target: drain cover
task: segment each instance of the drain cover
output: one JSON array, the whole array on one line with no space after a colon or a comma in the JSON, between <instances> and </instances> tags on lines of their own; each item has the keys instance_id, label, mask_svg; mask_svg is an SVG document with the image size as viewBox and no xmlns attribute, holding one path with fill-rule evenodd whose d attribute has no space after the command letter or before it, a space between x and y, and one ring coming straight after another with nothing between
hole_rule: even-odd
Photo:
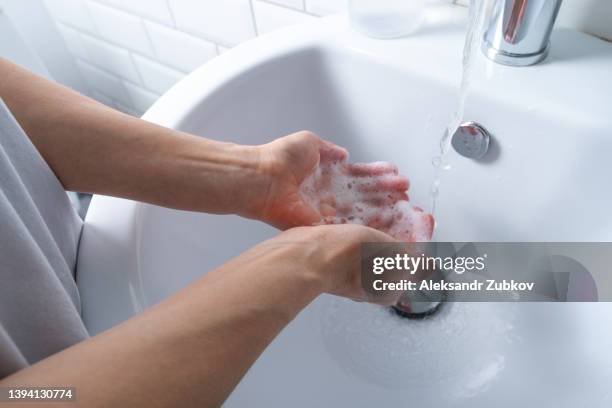
<instances>
[{"instance_id":1,"label":"drain cover","mask_svg":"<svg viewBox=\"0 0 612 408\"><path fill-rule=\"evenodd\" d=\"M481 159L488 151L490 140L490 133L481 125L475 122L464 122L456 130L452 137L451 143L456 152L465 157L473 159Z\"/></svg>"}]
</instances>

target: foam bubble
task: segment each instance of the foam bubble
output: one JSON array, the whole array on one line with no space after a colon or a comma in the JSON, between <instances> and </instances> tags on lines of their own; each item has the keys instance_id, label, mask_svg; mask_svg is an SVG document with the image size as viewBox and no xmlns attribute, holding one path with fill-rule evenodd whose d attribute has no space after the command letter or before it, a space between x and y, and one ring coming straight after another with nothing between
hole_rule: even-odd
<instances>
[{"instance_id":1,"label":"foam bubble","mask_svg":"<svg viewBox=\"0 0 612 408\"><path fill-rule=\"evenodd\" d=\"M398 175L395 166L385 162L377 162L359 165L360 171L351 173L349 165L345 161L339 162L321 163L301 185L300 192L304 201L317 210L323 216L319 224L339 224L348 223L371 226L385 232L402 241L428 241L431 237L433 219L419 208L411 205L407 199L407 181L405 189L396 187L405 179Z\"/></svg>"}]
</instances>

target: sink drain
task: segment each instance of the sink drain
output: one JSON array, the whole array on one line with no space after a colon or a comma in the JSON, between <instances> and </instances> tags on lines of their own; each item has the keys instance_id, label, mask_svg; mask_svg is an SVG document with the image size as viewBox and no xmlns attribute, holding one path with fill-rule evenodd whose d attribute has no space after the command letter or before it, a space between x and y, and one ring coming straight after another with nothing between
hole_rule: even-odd
<instances>
[{"instance_id":1,"label":"sink drain","mask_svg":"<svg viewBox=\"0 0 612 408\"><path fill-rule=\"evenodd\" d=\"M431 316L435 314L439 311L442 306L444 302L442 301L417 302L403 303L400 301L395 305L390 308L399 316L404 318L415 319L422 319Z\"/></svg>"},{"instance_id":2,"label":"sink drain","mask_svg":"<svg viewBox=\"0 0 612 408\"><path fill-rule=\"evenodd\" d=\"M433 315L438 312L447 298L446 291L414 290L416 291L406 291L395 305L391 307L394 312L401 317L413 319L422 319ZM442 280L443 276L439 271L435 271L428 279L438 281Z\"/></svg>"},{"instance_id":3,"label":"sink drain","mask_svg":"<svg viewBox=\"0 0 612 408\"><path fill-rule=\"evenodd\" d=\"M451 143L456 152L465 157L477 160L482 159L488 151L490 143L490 135L486 128L475 122L469 121L471 122L465 122L460 125L452 136Z\"/></svg>"}]
</instances>

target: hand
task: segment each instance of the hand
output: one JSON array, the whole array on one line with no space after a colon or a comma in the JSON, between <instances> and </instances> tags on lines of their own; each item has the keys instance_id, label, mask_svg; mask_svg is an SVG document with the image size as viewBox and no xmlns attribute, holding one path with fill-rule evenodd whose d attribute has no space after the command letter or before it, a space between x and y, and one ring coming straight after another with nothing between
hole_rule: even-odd
<instances>
[{"instance_id":1,"label":"hand","mask_svg":"<svg viewBox=\"0 0 612 408\"><path fill-rule=\"evenodd\" d=\"M283 251L282 258L289 258L290 265L305 266L308 273L320 282L321 291L359 301L364 301L384 305L394 305L398 300L402 293L393 291L383 291L375 293L365 291L361 279L361 264L363 260L362 243L398 243L391 236L371 228L363 226L346 224L347 225L327 225L311 227L300 227L287 230L276 237L254 248L269 254L274 252L271 248L285 248L287 252ZM388 281L410 277L389 274L380 276ZM275 265L284 265L283 259L274 259Z\"/></svg>"},{"instance_id":2,"label":"hand","mask_svg":"<svg viewBox=\"0 0 612 408\"><path fill-rule=\"evenodd\" d=\"M298 132L263 146L261 155L264 170L270 180L267 194L260 208L259 218L282 229L296 226L326 224L355 223L369 226L386 232L403 241L425 241L431 238L434 223L431 215L423 213L419 208L407 205L409 181L399 174L396 166L385 162L348 164L348 151L324 140L309 132Z\"/></svg>"},{"instance_id":3,"label":"hand","mask_svg":"<svg viewBox=\"0 0 612 408\"><path fill-rule=\"evenodd\" d=\"M344 149L321 139L313 133L302 131L276 140L268 144L261 146L261 155L262 167L269 181L267 194L259 209L259 218L264 221L281 229L285 229L297 226L309 226L319 223L323 217L321 213L306 202L300 193L300 185L315 169L321 163L345 161L349 153Z\"/></svg>"}]
</instances>

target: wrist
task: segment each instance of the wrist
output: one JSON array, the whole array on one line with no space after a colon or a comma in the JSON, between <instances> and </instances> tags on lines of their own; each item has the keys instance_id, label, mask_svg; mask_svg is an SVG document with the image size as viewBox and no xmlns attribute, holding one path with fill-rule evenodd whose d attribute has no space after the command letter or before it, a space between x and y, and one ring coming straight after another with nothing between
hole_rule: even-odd
<instances>
[{"instance_id":1,"label":"wrist","mask_svg":"<svg viewBox=\"0 0 612 408\"><path fill-rule=\"evenodd\" d=\"M352 264L352 254L343 241L337 241L338 236L328 233L332 230L326 226L319 227L299 227L286 230L273 240L277 245L286 248L283 257L288 260L292 268L298 269L299 274L317 288L320 293L333 293L346 285L348 264Z\"/></svg>"},{"instance_id":2,"label":"wrist","mask_svg":"<svg viewBox=\"0 0 612 408\"><path fill-rule=\"evenodd\" d=\"M253 284L261 286L265 288L262 292L268 300L278 295L278 300L274 302L276 311L287 313L290 319L304 307L329 288L328 281L326 276L316 264L316 251L314 243L285 239L285 232L276 237L263 242L226 264L232 270L242 269L248 270L249 280L254 280Z\"/></svg>"},{"instance_id":3,"label":"wrist","mask_svg":"<svg viewBox=\"0 0 612 408\"><path fill-rule=\"evenodd\" d=\"M260 149L256 146L248 146L231 143L214 141L195 137L190 139L190 143L186 144L183 153L187 176L193 180L191 191L198 192L193 199L195 210L221 214L235 214L251 218L256 218L263 199L266 195L269 187L269 179L262 170L262 161ZM195 163L195 168L188 163Z\"/></svg>"},{"instance_id":4,"label":"wrist","mask_svg":"<svg viewBox=\"0 0 612 408\"><path fill-rule=\"evenodd\" d=\"M248 218L253 219L263 220L263 215L267 199L273 183L273 176L267 169L265 162L266 155L263 146L251 146L232 144L228 144L226 148L232 158L232 170L236 175L232 182L232 185L227 187L232 191L228 196L232 198L228 208L232 209L229 212Z\"/></svg>"}]
</instances>

